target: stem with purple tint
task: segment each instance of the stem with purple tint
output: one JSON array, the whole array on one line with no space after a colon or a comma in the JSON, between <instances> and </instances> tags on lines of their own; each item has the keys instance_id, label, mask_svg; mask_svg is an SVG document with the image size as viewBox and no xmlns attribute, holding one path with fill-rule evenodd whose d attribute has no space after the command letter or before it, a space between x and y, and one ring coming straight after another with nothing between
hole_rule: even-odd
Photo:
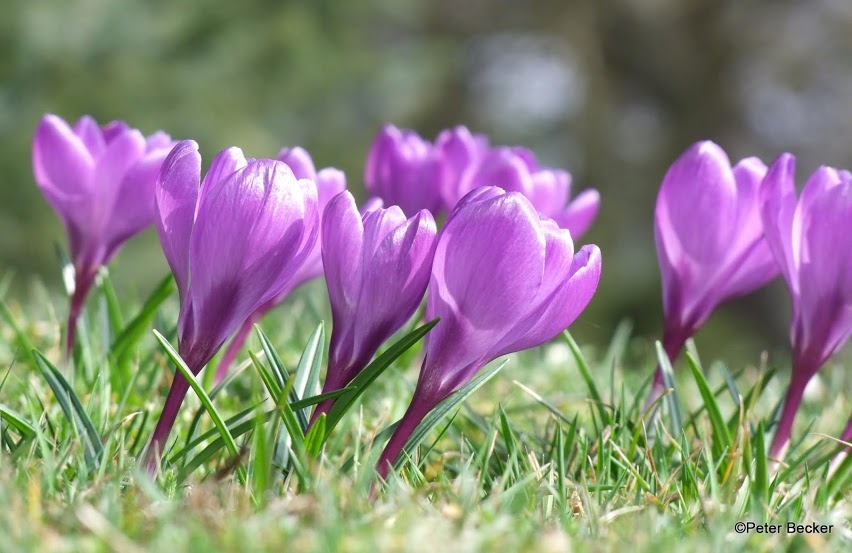
<instances>
[{"instance_id":1,"label":"stem with purple tint","mask_svg":"<svg viewBox=\"0 0 852 553\"><path fill-rule=\"evenodd\" d=\"M261 319L263 314L256 311L246 320L230 343L218 365L214 379L213 384L218 385L227 375L231 366L245 342L255 323Z\"/></svg>"},{"instance_id":2,"label":"stem with purple tint","mask_svg":"<svg viewBox=\"0 0 852 553\"><path fill-rule=\"evenodd\" d=\"M71 297L67 326L66 354L69 358L73 354L76 338L76 331L77 323L82 312L85 301L91 288L94 283L97 272L97 268L93 270L85 271L75 270L75 274L74 291Z\"/></svg>"},{"instance_id":3,"label":"stem with purple tint","mask_svg":"<svg viewBox=\"0 0 852 553\"><path fill-rule=\"evenodd\" d=\"M143 460L149 474L155 474L158 462L162 457L167 442L183 401L189 389L189 384L180 371L175 371L175 376L169 391L162 411L144 454ZM181 354L188 368L196 375L201 371L209 358L205 359L191 352L185 356Z\"/></svg>"},{"instance_id":4,"label":"stem with purple tint","mask_svg":"<svg viewBox=\"0 0 852 553\"><path fill-rule=\"evenodd\" d=\"M791 378L781 415L768 455L771 458L779 460L784 456L790 437L795 417L802 400L806 386L819 367L819 363L812 368L813 363L798 362L794 361Z\"/></svg>"},{"instance_id":5,"label":"stem with purple tint","mask_svg":"<svg viewBox=\"0 0 852 553\"><path fill-rule=\"evenodd\" d=\"M678 329L674 331L668 330L664 331L662 346L671 364L673 364L683 349L687 340L691 337L692 333L682 329ZM645 405L645 410L649 409L652 404L661 396L664 389L664 381L662 367L658 365L655 372L655 375L649 395Z\"/></svg>"},{"instance_id":6,"label":"stem with purple tint","mask_svg":"<svg viewBox=\"0 0 852 553\"><path fill-rule=\"evenodd\" d=\"M405 444L411 436L416 428L425 417L439 402L427 401L418 398L418 394L416 391L410 405L379 458L376 468L377 473L382 479L386 478L389 471L399 456Z\"/></svg>"}]
</instances>

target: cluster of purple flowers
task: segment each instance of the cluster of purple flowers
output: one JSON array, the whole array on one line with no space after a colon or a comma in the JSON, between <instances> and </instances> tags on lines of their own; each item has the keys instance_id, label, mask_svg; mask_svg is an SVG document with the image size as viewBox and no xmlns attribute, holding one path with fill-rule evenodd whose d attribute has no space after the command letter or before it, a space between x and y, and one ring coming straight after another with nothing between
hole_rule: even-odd
<instances>
[{"instance_id":1,"label":"cluster of purple flowers","mask_svg":"<svg viewBox=\"0 0 852 553\"><path fill-rule=\"evenodd\" d=\"M491 146L487 138L458 127L441 132L433 143L389 125L379 131L365 163L364 184L372 198L359 209L342 172L331 167L317 171L309 154L302 148L283 149L275 159L249 159L236 147L219 152L203 177L198 144L157 133L148 138L119 121L100 127L86 116L72 128L56 116L47 115L36 131L33 153L35 180L66 225L76 274L68 325L68 348L73 348L75 322L99 267L107 263L126 239L154 222L177 285L181 305L178 326L179 354L197 375L235 333L216 374L223 379L253 324L301 284L324 275L334 321L323 392L343 389L369 364L381 346L411 318L426 296L425 319L440 321L425 338L423 363L411 404L380 457L378 471L383 474L422 419L439 403L470 381L490 360L547 342L568 327L590 303L600 279L601 254L594 244L575 249L574 241L594 222L599 204L599 193L589 189L570 201L570 173L540 166L532 152L522 147ZM810 177L797 200L794 183L795 158L784 153L768 168L757 158L744 159L732 167L724 151L713 142L699 142L675 161L663 179L655 212L655 236L662 277L664 318L663 346L672 362L720 303L755 290L782 273L792 295L792 379L769 455L782 457L806 384L852 334L852 255L845 232L852 217L852 174L822 166ZM177 373L149 445L154 456L162 452L189 385ZM650 397L661 394L663 382L658 370ZM330 410L333 399L316 407L313 418ZM852 438L852 419L842 439Z\"/></svg>"},{"instance_id":2,"label":"cluster of purple flowers","mask_svg":"<svg viewBox=\"0 0 852 553\"><path fill-rule=\"evenodd\" d=\"M547 342L568 327L590 303L600 279L601 255L594 244L575 250L574 239L590 225L598 210L598 193L589 190L569 204L570 176L564 171L539 167L532 153L522 148L490 147L487 140L461 127L442 133L434 144L390 126L380 132L366 162L365 183L373 198L359 210L340 170L316 170L309 154L301 148L283 149L277 159L247 159L238 148L228 148L215 157L203 178L198 144L190 140L176 143L159 133L147 141L123 124L111 123L102 129L86 117L73 130L57 116L45 116L33 144L36 181L67 225L78 280L69 320L68 347L73 349L73 325L96 270L110 259L123 241L154 221L179 292L178 351L190 370L197 375L233 334L238 333L217 372L223 377L253 322L281 301L300 283L325 275L333 321L324 392L345 388L369 363L381 346L413 316L429 288L425 312L427 320L441 319L425 339L424 360L412 402L378 462L383 475L421 420L440 402L458 390L492 359ZM177 373L149 444L149 462L161 454L188 388L187 380ZM314 418L330 409L332 400L316 406ZM443 211L450 213L439 230L434 217ZM112 129L122 129L120 147Z\"/></svg>"}]
</instances>

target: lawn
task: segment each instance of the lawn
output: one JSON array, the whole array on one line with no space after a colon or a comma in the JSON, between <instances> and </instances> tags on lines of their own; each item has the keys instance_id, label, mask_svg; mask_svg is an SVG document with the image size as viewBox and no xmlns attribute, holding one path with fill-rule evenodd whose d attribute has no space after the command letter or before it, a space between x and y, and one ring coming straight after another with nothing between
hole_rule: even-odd
<instances>
[{"instance_id":1,"label":"lawn","mask_svg":"<svg viewBox=\"0 0 852 553\"><path fill-rule=\"evenodd\" d=\"M493 362L483 374L491 377L463 401L452 401L384 483L377 480L374 465L390 425L401 417L413 390L420 361L419 341L368 382L328 436L303 431L311 397L318 393L316 372L322 368L327 332L320 322L328 317L321 282L308 285L261 323L262 332L251 338L236 372L215 389L202 372L198 382L208 393L210 410L192 391L180 414L165 462L153 480L138 462L176 369L152 328L173 344L177 302L170 278L147 298L119 300L105 271L84 319L72 362L64 358L60 336L62 304L37 284L23 302L5 293L10 279L4 280L0 335L2 434L0 461L0 551L465 551L768 551L848 551L852 540L852 461L830 467L840 446L830 438L849 411L852 378L838 366L829 368L809 391L784 463L768 459L765 453L788 376L763 358L743 367L727 367L711 352L691 352L675 366L673 390L646 412L643 403L658 356L652 343L632 336L629 323L614 329L610 347L601 351L578 345L568 333L542 347ZM822 524L827 533L801 532L787 524ZM739 534L736 522L753 523ZM414 324L397 335L404 340Z\"/></svg>"}]
</instances>

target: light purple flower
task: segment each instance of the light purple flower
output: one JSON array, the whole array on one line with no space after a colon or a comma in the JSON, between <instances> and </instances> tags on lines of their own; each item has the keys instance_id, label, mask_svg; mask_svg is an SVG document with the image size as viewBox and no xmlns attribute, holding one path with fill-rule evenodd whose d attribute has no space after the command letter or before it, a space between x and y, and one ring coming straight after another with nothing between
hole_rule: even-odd
<instances>
[{"instance_id":1,"label":"light purple flower","mask_svg":"<svg viewBox=\"0 0 852 553\"><path fill-rule=\"evenodd\" d=\"M99 268L108 263L125 241L154 222L154 188L159 169L174 144L168 135L158 132L146 138L138 131L117 120L100 128L92 117L84 116L72 128L58 116L49 114L41 119L35 134L33 146L33 167L36 183L64 223L69 237L70 252L75 272L75 284L69 311L67 348L69 352L73 349L77 319Z\"/></svg>"},{"instance_id":2,"label":"light purple flower","mask_svg":"<svg viewBox=\"0 0 852 553\"><path fill-rule=\"evenodd\" d=\"M482 186L497 186L507 191L519 192L529 199L535 208L546 217L554 220L560 228L567 228L575 240L586 232L596 217L599 208L600 198L599 193L592 189L586 190L569 203L571 184L571 176L567 171L540 167L533 152L521 147L503 147L495 147L479 158L474 170L469 173L467 177L456 181L458 186L455 196L448 196L448 205L451 209L458 199L473 189Z\"/></svg>"},{"instance_id":3,"label":"light purple flower","mask_svg":"<svg viewBox=\"0 0 852 553\"><path fill-rule=\"evenodd\" d=\"M405 324L420 304L427 286L436 242L436 225L430 213L424 209L408 220L399 206L359 213L351 193L343 192L331 200L325 211L322 224L322 254L333 320L328 367L323 393L345 387L370 361L380 346ZM331 407L332 401L321 404L315 411L314 418Z\"/></svg>"},{"instance_id":4,"label":"light purple flower","mask_svg":"<svg viewBox=\"0 0 852 553\"><path fill-rule=\"evenodd\" d=\"M440 234L433 264L425 318L442 320L425 337L424 350L425 356L415 393L407 411L379 460L378 471L383 476L417 425L436 405L469 382L484 365L500 356L542 344L566 329L588 305L598 285L601 268L601 256L597 246L587 245L575 253L570 231L560 228L551 220L542 217L522 194L493 187L482 187L474 190L459 202Z\"/></svg>"},{"instance_id":5,"label":"light purple flower","mask_svg":"<svg viewBox=\"0 0 852 553\"><path fill-rule=\"evenodd\" d=\"M278 160L247 160L238 148L228 148L214 158L202 182L200 173L201 159L196 142L181 141L164 162L156 193L160 242L177 283L181 304L178 326L179 353L193 373L197 374L230 336L252 313L287 287L309 255L317 239L319 223L316 185L307 179L297 180L289 167ZM161 453L189 385L180 374L176 374L162 413L149 446L149 464Z\"/></svg>"},{"instance_id":6,"label":"light purple flower","mask_svg":"<svg viewBox=\"0 0 852 553\"><path fill-rule=\"evenodd\" d=\"M261 306L246 320L227 348L217 369L215 382L220 382L227 374L229 368L253 327L266 313L284 301L293 290L304 283L323 275L321 241L318 239L302 265L298 267L292 279L278 295ZM346 188L346 181L344 173L334 168L326 168L317 172L312 159L308 152L300 147L282 149L276 158L289 166L297 179L307 179L315 182L318 195L318 210L321 220L323 211L331 199Z\"/></svg>"},{"instance_id":7,"label":"light purple flower","mask_svg":"<svg viewBox=\"0 0 852 553\"><path fill-rule=\"evenodd\" d=\"M687 341L700 327L718 306L729 299L752 292L776 277L779 269L765 240L758 196L761 181L766 171L765 165L757 158L748 158L740 161L732 168L725 152L713 142L703 141L693 145L674 162L664 177L657 199L655 215L655 239L662 280L664 317L663 346L673 362ZM662 372L658 369L650 399L654 399L662 389ZM766 191L771 195L780 192L777 186Z\"/></svg>"},{"instance_id":8,"label":"light purple flower","mask_svg":"<svg viewBox=\"0 0 852 553\"><path fill-rule=\"evenodd\" d=\"M367 159L364 176L365 187L369 193L382 199L385 205L398 205L407 216L412 216L424 209L436 214L442 205L441 192L442 166L440 160L431 143L423 139L414 131L398 128L392 125L386 125L378 133L372 145Z\"/></svg>"},{"instance_id":9,"label":"light purple flower","mask_svg":"<svg viewBox=\"0 0 852 553\"><path fill-rule=\"evenodd\" d=\"M794 179L796 159L790 154L782 154L770 167L761 185L761 209L767 240L778 262L792 298L793 312L790 334L792 349L792 376L785 403L769 454L777 458L782 456L788 442L793 422L807 384L822 366L852 335L852 250L849 246L849 237L852 232L852 173L821 166L810 177L797 201Z\"/></svg>"}]
</instances>

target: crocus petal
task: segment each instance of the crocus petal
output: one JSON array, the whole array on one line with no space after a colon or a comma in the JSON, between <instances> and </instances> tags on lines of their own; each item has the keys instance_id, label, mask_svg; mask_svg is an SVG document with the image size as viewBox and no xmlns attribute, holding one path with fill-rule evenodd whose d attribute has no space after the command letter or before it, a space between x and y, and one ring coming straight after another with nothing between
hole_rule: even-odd
<instances>
[{"instance_id":1,"label":"crocus petal","mask_svg":"<svg viewBox=\"0 0 852 553\"><path fill-rule=\"evenodd\" d=\"M42 118L36 131L33 148L33 165L37 184L57 212L67 221L75 217L65 206L66 201L72 201L77 197L89 194L92 189L92 174L96 163L82 141L74 133L62 119L54 115L47 115Z\"/></svg>"},{"instance_id":2,"label":"crocus petal","mask_svg":"<svg viewBox=\"0 0 852 553\"><path fill-rule=\"evenodd\" d=\"M93 175L94 187L99 196L92 213L92 227L104 232L113 215L116 203L121 191L121 184L128 172L144 155L146 146L144 136L137 130L129 129L120 133L108 143L102 155L96 162Z\"/></svg>"},{"instance_id":3,"label":"crocus petal","mask_svg":"<svg viewBox=\"0 0 852 553\"><path fill-rule=\"evenodd\" d=\"M574 239L577 239L586 233L596 218L599 210L600 202L600 193L596 190L590 189L584 191L577 196L561 213L557 213L553 218L560 228L568 229Z\"/></svg>"},{"instance_id":4,"label":"crocus petal","mask_svg":"<svg viewBox=\"0 0 852 553\"><path fill-rule=\"evenodd\" d=\"M331 306L334 327L346 325L346 314L357 302L361 284L360 262L364 231L362 221L353 197L350 192L345 191L336 196L330 201L323 214L321 235L323 263Z\"/></svg>"},{"instance_id":5,"label":"crocus petal","mask_svg":"<svg viewBox=\"0 0 852 553\"><path fill-rule=\"evenodd\" d=\"M306 150L298 146L290 148L283 148L278 154L277 159L288 165L298 179L305 179L316 180L317 174L312 158Z\"/></svg>"},{"instance_id":6,"label":"crocus petal","mask_svg":"<svg viewBox=\"0 0 852 553\"><path fill-rule=\"evenodd\" d=\"M783 154L771 164L761 184L760 193L761 214L766 242L769 246L794 297L799 295L798 263L799 239L794 237L793 226L794 216L797 210L797 200L794 179L796 158L789 154Z\"/></svg>"},{"instance_id":7,"label":"crocus petal","mask_svg":"<svg viewBox=\"0 0 852 553\"><path fill-rule=\"evenodd\" d=\"M483 186L491 186L498 187L508 192L512 191L521 193L529 198L533 191L533 183L531 174L524 159L518 156L512 148L500 147L492 150L484 157L479 167L472 178L472 188Z\"/></svg>"},{"instance_id":8,"label":"crocus petal","mask_svg":"<svg viewBox=\"0 0 852 553\"><path fill-rule=\"evenodd\" d=\"M106 143L104 137L103 132L95 120L90 116L82 116L75 125L73 130L83 143L94 160L103 153Z\"/></svg>"},{"instance_id":9,"label":"crocus petal","mask_svg":"<svg viewBox=\"0 0 852 553\"><path fill-rule=\"evenodd\" d=\"M208 170L201 184L202 191L205 191L222 181L226 179L239 170L245 168L248 163L241 149L236 147L231 147L222 151L214 157Z\"/></svg>"},{"instance_id":10,"label":"crocus petal","mask_svg":"<svg viewBox=\"0 0 852 553\"><path fill-rule=\"evenodd\" d=\"M201 159L196 142L188 140L178 143L166 158L162 167L155 195L158 233L165 256L174 275L182 301L186 298L189 281L189 261L190 239L194 223L200 183Z\"/></svg>"}]
</instances>

